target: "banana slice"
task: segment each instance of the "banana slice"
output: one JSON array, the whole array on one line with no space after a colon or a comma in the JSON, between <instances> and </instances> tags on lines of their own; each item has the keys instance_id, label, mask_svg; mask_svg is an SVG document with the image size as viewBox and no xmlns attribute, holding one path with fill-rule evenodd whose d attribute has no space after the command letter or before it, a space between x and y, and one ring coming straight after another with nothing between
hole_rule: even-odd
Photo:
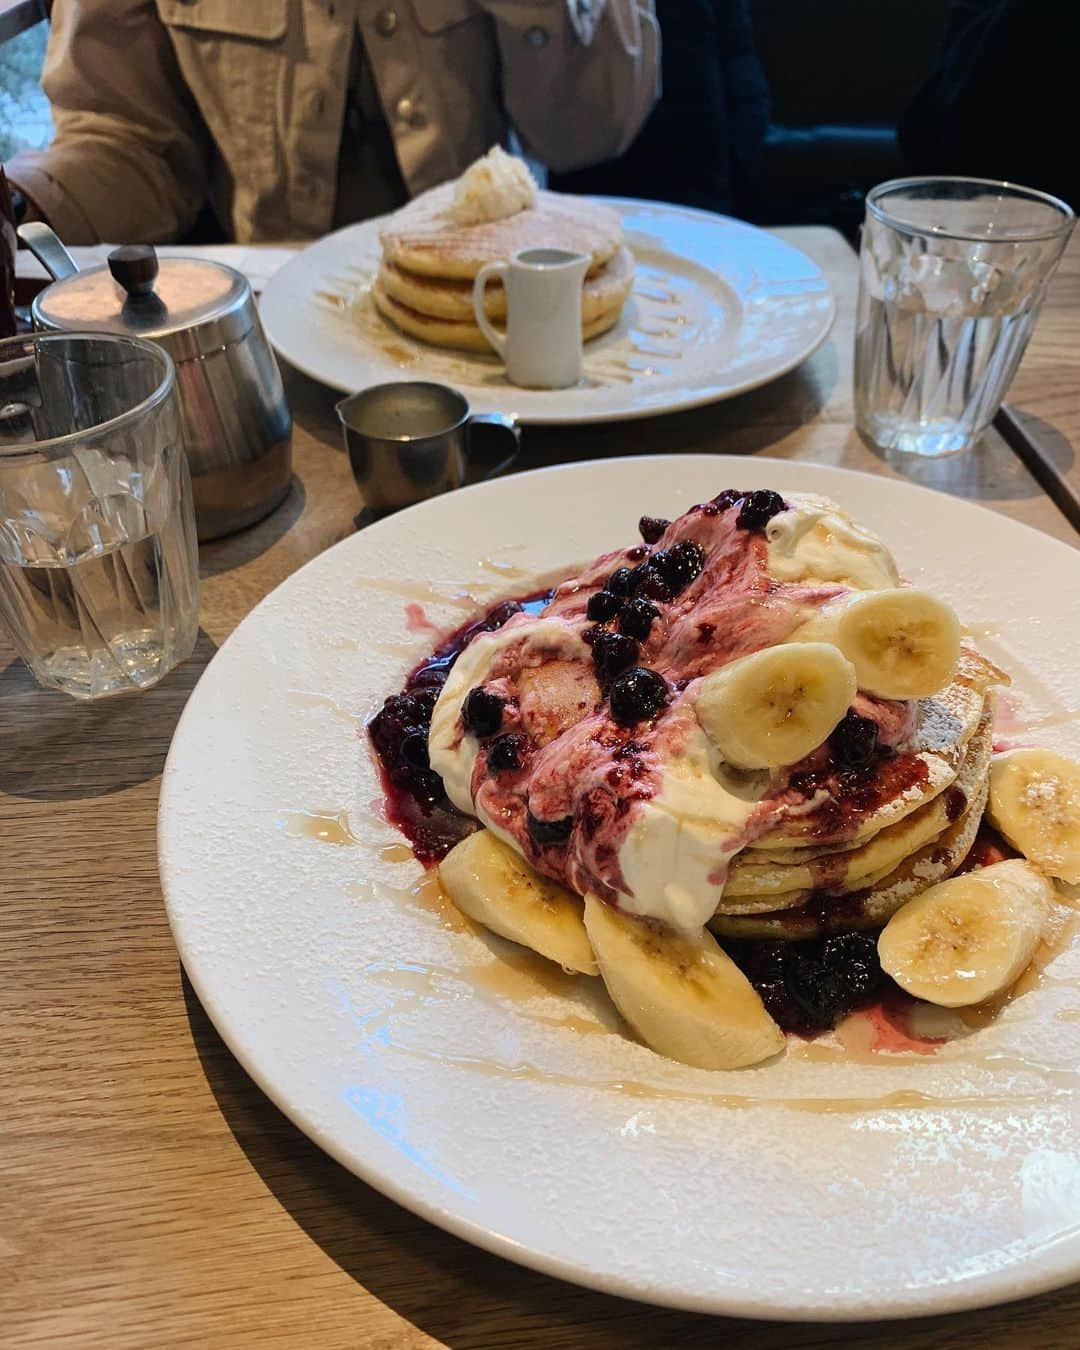
<instances>
[{"instance_id":1,"label":"banana slice","mask_svg":"<svg viewBox=\"0 0 1080 1350\"><path fill-rule=\"evenodd\" d=\"M995 756L991 766L988 818L997 830L1036 867L1071 884L1080 884L1080 765L1051 750L1033 747L1013 750Z\"/></svg>"},{"instance_id":2,"label":"banana slice","mask_svg":"<svg viewBox=\"0 0 1080 1350\"><path fill-rule=\"evenodd\" d=\"M916 997L941 1006L960 1007L980 1003L1010 988L1034 957L1053 899L1053 887L1040 873L1021 860L1011 859L935 884L897 911L878 938L878 950L882 968L903 988Z\"/></svg>"},{"instance_id":3,"label":"banana slice","mask_svg":"<svg viewBox=\"0 0 1080 1350\"><path fill-rule=\"evenodd\" d=\"M585 926L600 963L600 971L611 998L624 1018L654 1051L686 1064L708 1069L734 1069L763 1061L785 1048L784 1034L766 1011L755 989L705 929L692 939L618 911L592 895L585 896Z\"/></svg>"},{"instance_id":4,"label":"banana slice","mask_svg":"<svg viewBox=\"0 0 1080 1350\"><path fill-rule=\"evenodd\" d=\"M454 847L439 864L438 875L450 898L466 915L503 937L525 946L571 971L597 976L599 969L582 920L582 904L579 897L536 872L522 858L485 828L471 835Z\"/></svg>"},{"instance_id":5,"label":"banana slice","mask_svg":"<svg viewBox=\"0 0 1080 1350\"><path fill-rule=\"evenodd\" d=\"M929 593L909 587L899 587L876 591L853 592L825 605L816 616L793 633L788 642L828 642L834 644L854 665L860 690L885 698L912 699L927 697L943 689L950 682L959 657L961 630L955 612Z\"/></svg>"},{"instance_id":6,"label":"banana slice","mask_svg":"<svg viewBox=\"0 0 1080 1350\"><path fill-rule=\"evenodd\" d=\"M833 644L810 642L771 647L739 659L704 678L694 708L701 727L726 761L741 769L761 769L792 765L823 743L847 711L858 688L854 667Z\"/></svg>"}]
</instances>

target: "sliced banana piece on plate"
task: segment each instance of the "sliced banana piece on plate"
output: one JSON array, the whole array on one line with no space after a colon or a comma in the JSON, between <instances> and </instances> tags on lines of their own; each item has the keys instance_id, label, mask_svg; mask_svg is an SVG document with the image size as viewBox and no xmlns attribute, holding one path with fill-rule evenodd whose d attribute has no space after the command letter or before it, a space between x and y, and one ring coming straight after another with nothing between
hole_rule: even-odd
<instances>
[{"instance_id":1,"label":"sliced banana piece on plate","mask_svg":"<svg viewBox=\"0 0 1080 1350\"><path fill-rule=\"evenodd\" d=\"M794 764L823 743L846 713L857 691L855 669L833 644L809 642L771 647L734 661L704 678L694 706L700 725L725 760L740 769L766 769Z\"/></svg>"},{"instance_id":2,"label":"sliced banana piece on plate","mask_svg":"<svg viewBox=\"0 0 1080 1350\"><path fill-rule=\"evenodd\" d=\"M913 587L898 587L875 591L852 592L826 604L815 617L795 631L788 642L830 642L837 646L854 666L860 690L888 699L912 699L928 697L942 690L952 678L960 652L961 627L953 610L935 597Z\"/></svg>"},{"instance_id":3,"label":"sliced banana piece on plate","mask_svg":"<svg viewBox=\"0 0 1080 1350\"><path fill-rule=\"evenodd\" d=\"M1011 859L935 884L899 909L880 934L877 946L882 967L907 993L944 1008L976 1005L1010 988L1030 963L1046 924L1054 894L1051 884L1035 869L1021 860Z\"/></svg>"},{"instance_id":4,"label":"sliced banana piece on plate","mask_svg":"<svg viewBox=\"0 0 1080 1350\"><path fill-rule=\"evenodd\" d=\"M501 936L522 945L572 971L595 976L600 971L583 922L581 898L535 871L529 864L488 830L479 830L455 846L438 865L439 878L454 904L471 918Z\"/></svg>"},{"instance_id":5,"label":"sliced banana piece on plate","mask_svg":"<svg viewBox=\"0 0 1080 1350\"><path fill-rule=\"evenodd\" d=\"M991 765L988 819L1010 844L1042 871L1072 884L1080 884L1080 764L1048 749L1032 747L1012 750L995 756Z\"/></svg>"},{"instance_id":6,"label":"sliced banana piece on plate","mask_svg":"<svg viewBox=\"0 0 1080 1350\"><path fill-rule=\"evenodd\" d=\"M685 1064L712 1070L741 1068L769 1058L784 1048L785 1035L766 1011L756 990L705 929L692 938L621 912L591 894L585 897L585 923L607 990L619 1011L650 1049Z\"/></svg>"}]
</instances>

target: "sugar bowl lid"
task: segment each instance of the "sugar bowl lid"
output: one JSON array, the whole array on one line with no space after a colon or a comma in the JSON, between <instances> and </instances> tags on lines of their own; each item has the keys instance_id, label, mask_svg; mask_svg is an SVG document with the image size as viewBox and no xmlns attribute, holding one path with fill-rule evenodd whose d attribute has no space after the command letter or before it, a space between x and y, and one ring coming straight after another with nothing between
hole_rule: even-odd
<instances>
[{"instance_id":1,"label":"sugar bowl lid","mask_svg":"<svg viewBox=\"0 0 1080 1350\"><path fill-rule=\"evenodd\" d=\"M233 268L208 259L181 257L159 258L151 245L126 245L111 251L107 265L76 272L47 286L32 302L34 326L41 329L106 331L156 340L179 362L208 354L243 338L253 325L256 309L248 280Z\"/></svg>"}]
</instances>

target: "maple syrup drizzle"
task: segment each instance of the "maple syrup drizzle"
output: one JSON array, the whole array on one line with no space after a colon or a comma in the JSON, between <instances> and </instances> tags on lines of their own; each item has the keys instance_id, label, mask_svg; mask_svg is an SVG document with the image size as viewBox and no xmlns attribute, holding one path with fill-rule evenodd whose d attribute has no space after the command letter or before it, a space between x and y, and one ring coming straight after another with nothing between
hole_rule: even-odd
<instances>
[{"instance_id":1,"label":"maple syrup drizzle","mask_svg":"<svg viewBox=\"0 0 1080 1350\"><path fill-rule=\"evenodd\" d=\"M514 949L490 960L446 968L419 962L373 963L364 971L399 995L372 1016L368 1030L397 1053L461 1068L478 1075L600 1090L640 1099L702 1101L727 1109L777 1108L811 1113L860 1115L890 1110L1002 1107L1080 1095L1080 1074L1004 1051L959 1054L949 1063L996 1073L1039 1075L1045 1083L1040 1088L988 1095L973 1088L969 1094L941 1094L908 1088L878 1095L838 1097L775 1097L745 1093L704 1092L628 1079L602 1079L552 1072L524 1061L509 1063L490 1057L451 1054L405 1046L386 1038L386 1026L418 997L445 997L449 987L466 984L474 994L526 1005L540 996L572 997L588 983L590 977L570 974L525 948ZM863 1012L847 1017L837 1029L835 1041L789 1038L787 1055L794 1060L817 1064L851 1064L891 1068L914 1061L909 1053L873 1050L874 1028ZM362 899L391 898L436 915L451 931L482 931L454 907L433 872L424 872L412 886L398 888L375 882L350 883L345 894ZM1067 910L1060 927L1053 927L1030 969L985 1019L991 1021L1006 1004L1049 978L1044 965L1080 927L1080 913ZM582 1035L625 1034L578 1012L558 1016L523 1008L521 1013L529 1022L569 1029ZM386 861L407 862L410 856L404 845L388 844L379 853ZM1056 1015L1060 1022L1080 1021L1080 1009L1064 1009Z\"/></svg>"},{"instance_id":2,"label":"maple syrup drizzle","mask_svg":"<svg viewBox=\"0 0 1080 1350\"><path fill-rule=\"evenodd\" d=\"M356 846L360 841L351 830L346 812L305 812L290 810L282 813L278 823L291 836L311 839L338 846Z\"/></svg>"},{"instance_id":3,"label":"maple syrup drizzle","mask_svg":"<svg viewBox=\"0 0 1080 1350\"><path fill-rule=\"evenodd\" d=\"M325 710L334 718L354 728L360 724L360 716L344 708L329 696L301 690L289 690L287 696L287 701L291 706L303 709Z\"/></svg>"}]
</instances>

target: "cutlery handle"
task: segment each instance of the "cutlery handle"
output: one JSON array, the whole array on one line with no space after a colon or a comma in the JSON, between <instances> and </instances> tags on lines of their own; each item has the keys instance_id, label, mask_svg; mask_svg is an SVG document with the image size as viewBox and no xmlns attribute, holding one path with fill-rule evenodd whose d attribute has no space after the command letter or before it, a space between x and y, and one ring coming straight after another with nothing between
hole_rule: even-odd
<instances>
[{"instance_id":1,"label":"cutlery handle","mask_svg":"<svg viewBox=\"0 0 1080 1350\"><path fill-rule=\"evenodd\" d=\"M19 226L17 230L18 236L30 251L46 269L54 280L60 280L72 275L78 271L77 266L58 236L49 226L42 222L29 222Z\"/></svg>"}]
</instances>

